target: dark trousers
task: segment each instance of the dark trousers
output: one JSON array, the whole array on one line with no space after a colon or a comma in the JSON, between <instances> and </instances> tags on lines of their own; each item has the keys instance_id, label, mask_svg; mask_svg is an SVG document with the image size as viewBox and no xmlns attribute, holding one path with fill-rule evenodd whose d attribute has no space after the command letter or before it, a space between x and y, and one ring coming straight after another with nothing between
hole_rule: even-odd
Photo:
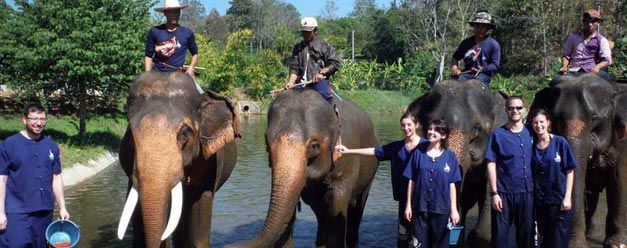
<instances>
[{"instance_id":1,"label":"dark trousers","mask_svg":"<svg viewBox=\"0 0 627 248\"><path fill-rule=\"evenodd\" d=\"M46 227L52 222L53 214L53 210L46 210L29 213L17 214L11 213L7 213L7 228L4 232L0 233L0 247L21 248L44 248L48 247L45 235Z\"/></svg>"},{"instance_id":2,"label":"dark trousers","mask_svg":"<svg viewBox=\"0 0 627 248\"><path fill-rule=\"evenodd\" d=\"M449 247L449 241L450 231L447 226L449 217L449 214L439 214L414 211L413 224L415 238L419 241L419 246L413 246L416 247L427 248L431 247L436 248L445 248Z\"/></svg>"},{"instance_id":3,"label":"dark trousers","mask_svg":"<svg viewBox=\"0 0 627 248\"><path fill-rule=\"evenodd\" d=\"M322 95L329 103L333 103L334 96L332 92L331 93L330 82L325 79L316 83L308 84L306 87L313 89Z\"/></svg>"},{"instance_id":4,"label":"dark trousers","mask_svg":"<svg viewBox=\"0 0 627 248\"><path fill-rule=\"evenodd\" d=\"M508 245L509 231L512 225L514 225L516 229L516 243L518 248L529 248L534 247L534 232L533 195L532 191L527 193L499 193L501 200L502 198L503 208L500 213L493 209L491 211L491 247L497 248L506 247L512 247Z\"/></svg>"},{"instance_id":5,"label":"dark trousers","mask_svg":"<svg viewBox=\"0 0 627 248\"><path fill-rule=\"evenodd\" d=\"M406 205L406 199L403 199L398 202L399 203L398 208L398 221L399 221L398 225L397 248L405 248L409 247L409 241L412 240L413 234L413 228L412 223L405 218L404 213Z\"/></svg>"},{"instance_id":6,"label":"dark trousers","mask_svg":"<svg viewBox=\"0 0 627 248\"><path fill-rule=\"evenodd\" d=\"M471 73L466 73L464 74L460 74L457 78L458 81L464 81L472 79L475 79L480 81L487 85L489 85L491 78L492 77L485 73L480 73L475 76L475 74Z\"/></svg>"},{"instance_id":7,"label":"dark trousers","mask_svg":"<svg viewBox=\"0 0 627 248\"><path fill-rule=\"evenodd\" d=\"M540 247L568 247L570 235L570 228L573 214L572 210L566 211L561 211L561 205L555 204L536 204L536 218L537 220L540 243Z\"/></svg>"}]
</instances>

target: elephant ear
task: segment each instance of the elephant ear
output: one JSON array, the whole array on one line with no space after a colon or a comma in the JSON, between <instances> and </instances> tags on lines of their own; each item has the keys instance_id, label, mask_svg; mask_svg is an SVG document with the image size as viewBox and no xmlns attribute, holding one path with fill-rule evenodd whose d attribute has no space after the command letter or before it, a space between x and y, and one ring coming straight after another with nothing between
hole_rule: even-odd
<instances>
[{"instance_id":1,"label":"elephant ear","mask_svg":"<svg viewBox=\"0 0 627 248\"><path fill-rule=\"evenodd\" d=\"M207 159L226 144L231 142L236 138L241 137L239 133L239 117L237 112L229 98L212 91L208 90L202 95L201 113L202 115L200 129L202 153L204 158Z\"/></svg>"}]
</instances>

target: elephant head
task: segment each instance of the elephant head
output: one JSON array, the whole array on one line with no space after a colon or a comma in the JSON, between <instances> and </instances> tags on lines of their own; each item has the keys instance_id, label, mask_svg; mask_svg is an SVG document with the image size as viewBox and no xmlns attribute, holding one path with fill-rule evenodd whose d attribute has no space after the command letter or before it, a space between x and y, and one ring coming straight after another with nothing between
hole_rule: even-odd
<instances>
[{"instance_id":1,"label":"elephant head","mask_svg":"<svg viewBox=\"0 0 627 248\"><path fill-rule=\"evenodd\" d=\"M443 119L451 126L451 132L449 136L449 147L457 156L459 161L463 168L464 173L472 166L478 166L482 164L487 144L488 135L494 127L495 115L493 108L497 105L495 98L488 87L480 81L472 80L464 82L460 82L455 80L446 80L434 86L431 90L412 102L407 109L416 117L424 128L433 120L438 119Z\"/></svg>"},{"instance_id":2,"label":"elephant head","mask_svg":"<svg viewBox=\"0 0 627 248\"><path fill-rule=\"evenodd\" d=\"M586 247L584 208L584 195L587 171L589 167L589 163L598 159L600 154L610 145L612 138L612 127L614 112L614 106L613 99L615 92L611 84L594 74L586 74L581 76L563 76L552 82L550 87L545 88L537 93L530 109L543 108L549 112L552 120L553 132L564 136L568 141L575 155L577 163L573 191L573 206L574 211L573 222L573 235L571 239L571 247Z\"/></svg>"},{"instance_id":3,"label":"elephant head","mask_svg":"<svg viewBox=\"0 0 627 248\"><path fill-rule=\"evenodd\" d=\"M169 237L177 227L183 206L183 183L191 180L195 175L186 173L186 169L199 161L206 160L238 135L238 117L234 108L227 98L209 91L203 94L198 92L192 79L183 73L167 73L151 71L139 75L132 86L128 98L128 127L120 149L120 162L130 180L130 192L118 228L118 238L122 238L137 202L140 203L144 227L146 247L158 247L163 240Z\"/></svg>"}]
</instances>

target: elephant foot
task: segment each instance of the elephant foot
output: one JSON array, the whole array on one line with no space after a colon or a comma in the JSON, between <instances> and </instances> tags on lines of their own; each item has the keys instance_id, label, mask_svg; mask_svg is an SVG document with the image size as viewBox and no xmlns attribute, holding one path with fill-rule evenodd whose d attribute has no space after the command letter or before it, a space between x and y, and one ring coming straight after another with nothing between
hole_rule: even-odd
<instances>
[{"instance_id":1,"label":"elephant foot","mask_svg":"<svg viewBox=\"0 0 627 248\"><path fill-rule=\"evenodd\" d=\"M586 239L584 236L580 236L576 235L570 238L569 247L586 248L588 248L588 244Z\"/></svg>"},{"instance_id":2,"label":"elephant foot","mask_svg":"<svg viewBox=\"0 0 627 248\"><path fill-rule=\"evenodd\" d=\"M466 242L467 246L472 248L475 247L490 247L490 236L483 233L476 230L478 229L472 229L470 233L468 235Z\"/></svg>"},{"instance_id":3,"label":"elephant foot","mask_svg":"<svg viewBox=\"0 0 627 248\"><path fill-rule=\"evenodd\" d=\"M605 247L612 248L627 248L627 235L613 235L615 236L610 236L605 239L603 243L604 248Z\"/></svg>"}]
</instances>

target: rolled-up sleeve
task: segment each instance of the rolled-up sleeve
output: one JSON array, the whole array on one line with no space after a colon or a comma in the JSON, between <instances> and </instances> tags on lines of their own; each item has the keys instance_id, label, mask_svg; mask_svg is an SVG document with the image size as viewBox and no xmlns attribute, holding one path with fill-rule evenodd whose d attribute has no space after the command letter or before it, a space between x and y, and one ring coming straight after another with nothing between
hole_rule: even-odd
<instances>
[{"instance_id":1,"label":"rolled-up sleeve","mask_svg":"<svg viewBox=\"0 0 627 248\"><path fill-rule=\"evenodd\" d=\"M600 44L600 54L599 54L602 61L609 61L607 62L611 65L612 64L611 49L608 41L606 38L602 38Z\"/></svg>"}]
</instances>

